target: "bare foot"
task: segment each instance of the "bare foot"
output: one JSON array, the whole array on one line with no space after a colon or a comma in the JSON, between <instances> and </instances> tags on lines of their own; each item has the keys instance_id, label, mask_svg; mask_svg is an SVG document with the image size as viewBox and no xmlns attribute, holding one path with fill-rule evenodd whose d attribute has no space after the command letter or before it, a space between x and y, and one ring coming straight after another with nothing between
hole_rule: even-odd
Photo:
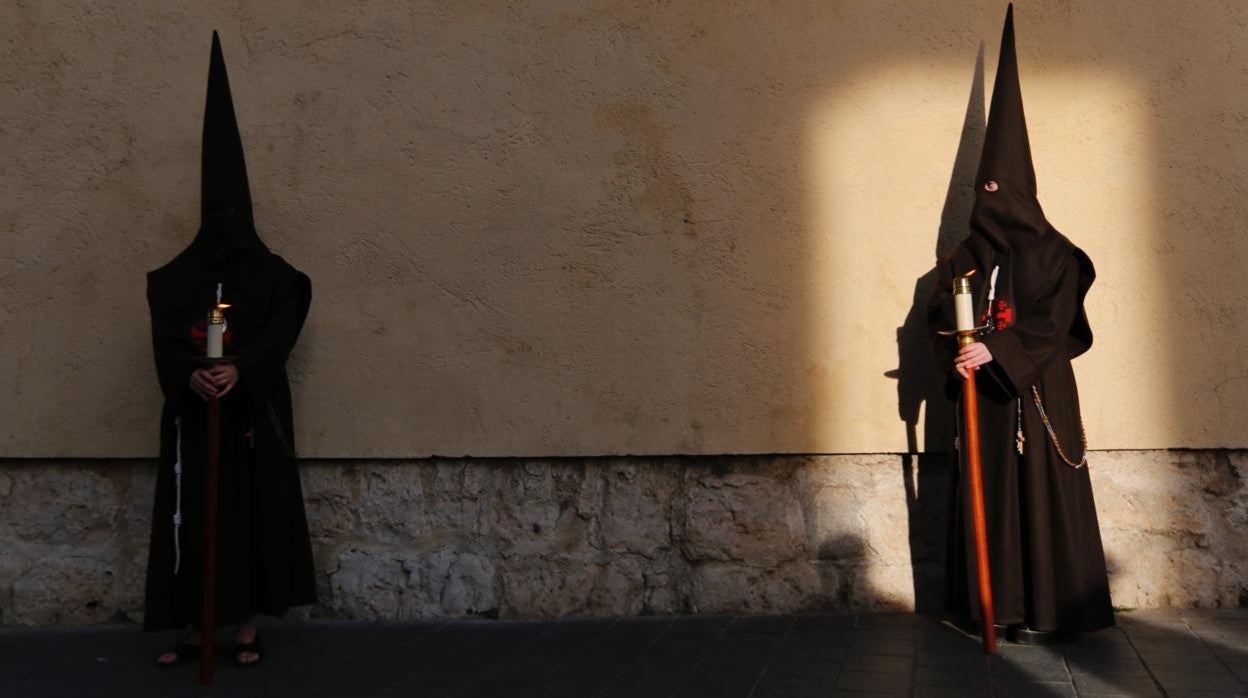
<instances>
[{"instance_id":1,"label":"bare foot","mask_svg":"<svg viewBox=\"0 0 1248 698\"><path fill-rule=\"evenodd\" d=\"M170 667L190 660L197 656L201 640L199 631L191 631L172 649L158 656L157 663L163 667Z\"/></svg>"},{"instance_id":2,"label":"bare foot","mask_svg":"<svg viewBox=\"0 0 1248 698\"><path fill-rule=\"evenodd\" d=\"M238 626L235 639L236 645L251 645L256 642L258 630L257 625L258 617L254 616ZM261 658L259 647L252 649L238 651L235 658L238 666L248 666L258 663Z\"/></svg>"}]
</instances>

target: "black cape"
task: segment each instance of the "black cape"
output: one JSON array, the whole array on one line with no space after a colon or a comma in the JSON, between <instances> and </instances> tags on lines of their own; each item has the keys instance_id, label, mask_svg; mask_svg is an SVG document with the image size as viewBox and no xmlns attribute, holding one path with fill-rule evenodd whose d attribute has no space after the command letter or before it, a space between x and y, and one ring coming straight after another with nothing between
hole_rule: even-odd
<instances>
[{"instance_id":1,"label":"black cape","mask_svg":"<svg viewBox=\"0 0 1248 698\"><path fill-rule=\"evenodd\" d=\"M1082 304L1096 273L1088 256L1048 223L1038 202L1017 74L1011 7L1008 11L971 221L971 235L940 264L928 311L930 330L952 329L955 324L952 295L952 280L970 271L977 319L992 327L981 339L994 358L976 373L980 439L994 608L998 624L1023 624L1035 630L1091 631L1114 624L1106 567L1088 469L1083 462L1085 447L1077 388L1071 361L1091 347L1092 333ZM961 452L949 539L946 594L949 611L964 618L980 618L968 491L960 482L966 455ZM934 337L939 360L950 367L957 347L951 338ZM951 371L948 393L960 400L962 379ZM1021 455L1016 440L1020 430L1024 440ZM1049 434L1041 409L1053 428Z\"/></svg>"},{"instance_id":2,"label":"black cape","mask_svg":"<svg viewBox=\"0 0 1248 698\"><path fill-rule=\"evenodd\" d=\"M255 614L282 615L289 607L316 602L315 581L309 536L295 457L291 394L284 364L301 330L311 303L310 279L264 246L254 229L245 165L219 41L214 31L204 128L201 227L193 243L170 263L148 274L147 287L156 370L165 400L161 418L159 463L146 584L144 627L148 630L180 628L200 623L202 598L203 495L206 454L206 403L189 389L189 378L204 353L205 320L220 283L229 327L225 349L239 371L239 383L221 402L220 489L216 623L223 625L237 624Z\"/></svg>"}]
</instances>

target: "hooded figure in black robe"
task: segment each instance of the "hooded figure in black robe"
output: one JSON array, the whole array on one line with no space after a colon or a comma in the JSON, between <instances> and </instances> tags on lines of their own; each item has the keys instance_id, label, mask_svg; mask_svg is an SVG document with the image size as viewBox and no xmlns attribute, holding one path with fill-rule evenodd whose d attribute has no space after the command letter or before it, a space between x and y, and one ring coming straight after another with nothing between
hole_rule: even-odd
<instances>
[{"instance_id":1,"label":"hooded figure in black robe","mask_svg":"<svg viewBox=\"0 0 1248 698\"><path fill-rule=\"evenodd\" d=\"M284 365L302 327L310 305L310 279L267 249L256 234L242 146L219 41L214 31L203 131L200 229L190 246L166 265L149 273L147 286L156 368L164 397L159 464L146 585L144 628L149 631L197 626L201 620L204 476L206 464L206 400L190 388L191 377L204 353L205 321L220 289L228 326L224 350L237 370L237 384L221 400L221 424L216 623L223 626L246 622L257 614L280 615L290 607L313 603L316 598L311 548L294 451L291 393Z\"/></svg>"},{"instance_id":2,"label":"hooded figure in black robe","mask_svg":"<svg viewBox=\"0 0 1248 698\"><path fill-rule=\"evenodd\" d=\"M972 233L940 266L928 313L931 331L954 328L952 279L970 272L977 323L991 326L976 344L959 351L952 337L934 339L945 366L987 349L991 359L976 370L984 492L994 608L997 623L1035 631L1092 631L1114 624L1105 561L1085 455L1086 445L1071 360L1088 350L1093 340L1082 302L1096 274L1090 259L1047 221L1039 203L1018 78L1011 6L1007 14L970 224ZM958 486L950 529L946 595L951 613L978 621L980 614L967 486ZM950 374L949 396L959 400L963 380L956 371Z\"/></svg>"}]
</instances>

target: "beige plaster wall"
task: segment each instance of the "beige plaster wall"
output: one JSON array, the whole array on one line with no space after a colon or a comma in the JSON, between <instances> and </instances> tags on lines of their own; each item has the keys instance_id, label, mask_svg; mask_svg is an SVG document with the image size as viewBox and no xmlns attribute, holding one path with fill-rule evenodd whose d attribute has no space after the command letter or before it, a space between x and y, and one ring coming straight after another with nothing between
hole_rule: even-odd
<instances>
[{"instance_id":1,"label":"beige plaster wall","mask_svg":"<svg viewBox=\"0 0 1248 698\"><path fill-rule=\"evenodd\" d=\"M990 90L1004 2L437 2L95 3L19 0L0 6L0 141L6 160L0 187L0 456L137 456L154 454L158 396L151 365L142 276L188 244L197 225L199 133L210 29L221 30L248 156L262 237L315 281L314 311L292 362L302 452L323 457L748 452L884 452L919 447L948 417L923 407L929 369L913 304L937 253L962 234L984 112L976 58L982 40ZM1244 218L1248 211L1247 4L1228 2L1021 2L1017 9L1022 77L1043 202L1051 220L1091 254L1101 273L1088 304L1098 343L1078 365L1089 436L1098 448L1248 447L1248 373Z\"/></svg>"}]
</instances>

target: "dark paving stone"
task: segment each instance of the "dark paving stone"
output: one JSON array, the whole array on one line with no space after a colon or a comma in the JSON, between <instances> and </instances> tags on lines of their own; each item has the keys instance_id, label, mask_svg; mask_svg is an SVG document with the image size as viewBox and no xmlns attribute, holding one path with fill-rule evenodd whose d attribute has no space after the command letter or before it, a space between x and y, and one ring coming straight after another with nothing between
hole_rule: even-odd
<instances>
[{"instance_id":1,"label":"dark paving stone","mask_svg":"<svg viewBox=\"0 0 1248 698\"><path fill-rule=\"evenodd\" d=\"M639 696L668 696L673 694L685 681L692 669L688 671L633 673L628 673L617 677L608 683L603 693L603 697L616 698L633 698Z\"/></svg>"},{"instance_id":2,"label":"dark paving stone","mask_svg":"<svg viewBox=\"0 0 1248 698\"><path fill-rule=\"evenodd\" d=\"M898 674L875 672L842 671L838 676L834 688L842 690L882 692L905 692L910 690L912 683L910 673Z\"/></svg>"},{"instance_id":3,"label":"dark paving stone","mask_svg":"<svg viewBox=\"0 0 1248 698\"><path fill-rule=\"evenodd\" d=\"M955 628L948 626L941 625L921 628L917 637L921 648L930 649L972 647L982 651L982 644L977 636L970 636Z\"/></svg>"},{"instance_id":4,"label":"dark paving stone","mask_svg":"<svg viewBox=\"0 0 1248 698\"><path fill-rule=\"evenodd\" d=\"M647 651L661 653L701 654L707 651L716 641L733 619L731 616L711 616L709 617L682 617L674 623L648 647Z\"/></svg>"},{"instance_id":5,"label":"dark paving stone","mask_svg":"<svg viewBox=\"0 0 1248 698\"><path fill-rule=\"evenodd\" d=\"M709 632L718 634L727 628L737 617L730 615L694 615L690 616L678 616L669 631L674 633L687 632L698 632L702 633Z\"/></svg>"},{"instance_id":6,"label":"dark paving stone","mask_svg":"<svg viewBox=\"0 0 1248 698\"><path fill-rule=\"evenodd\" d=\"M649 618L645 623L628 622L636 619L622 619L602 633L589 650L594 655L611 657L630 656L641 652L652 643L664 635L673 623L675 619L663 619L663 622L655 622Z\"/></svg>"},{"instance_id":7,"label":"dark paving stone","mask_svg":"<svg viewBox=\"0 0 1248 698\"><path fill-rule=\"evenodd\" d=\"M913 693L913 698L988 698L991 694L991 689L986 686L982 687L976 686L953 687L935 686L915 686Z\"/></svg>"},{"instance_id":8,"label":"dark paving stone","mask_svg":"<svg viewBox=\"0 0 1248 698\"><path fill-rule=\"evenodd\" d=\"M804 627L796 626L785 636L784 645L802 644L837 645L848 646L853 640L855 631L844 629L830 629L814 627Z\"/></svg>"},{"instance_id":9,"label":"dark paving stone","mask_svg":"<svg viewBox=\"0 0 1248 698\"><path fill-rule=\"evenodd\" d=\"M1207 654L1211 651L1206 644L1198 636L1193 635L1188 637L1175 636L1163 638L1157 638L1133 639L1132 644L1141 656L1149 656Z\"/></svg>"},{"instance_id":10,"label":"dark paving stone","mask_svg":"<svg viewBox=\"0 0 1248 698\"><path fill-rule=\"evenodd\" d=\"M289 695L311 698L330 696L453 698L576 696L603 698L693 696L769 698L848 695L979 696L1060 696L1161 695L1154 677L1169 696L1248 696L1248 647L1238 645L1248 625L1248 611L1221 610L1217 615L1142 615L1117 627L1043 648L1003 644L995 657L984 656L977 641L921 615L853 616L632 618L552 621L463 621L420 623L266 623L262 632L269 650L264 666L243 672L229 664L229 631L219 635L217 675L211 690L196 686L194 664L160 672L153 666L155 656L178 638L178 633L142 634L133 625L61 630L0 629L0 696L29 696L143 696L272 698Z\"/></svg>"},{"instance_id":11,"label":"dark paving stone","mask_svg":"<svg viewBox=\"0 0 1248 698\"><path fill-rule=\"evenodd\" d=\"M917 638L888 638L873 636L854 637L849 646L849 654L882 654L902 656L914 656L917 652Z\"/></svg>"},{"instance_id":12,"label":"dark paving stone","mask_svg":"<svg viewBox=\"0 0 1248 698\"><path fill-rule=\"evenodd\" d=\"M714 648L708 653L702 656L702 665L712 666L731 669L740 668L760 673L774 659L774 652L757 650L741 650L729 651L718 648Z\"/></svg>"},{"instance_id":13,"label":"dark paving stone","mask_svg":"<svg viewBox=\"0 0 1248 698\"><path fill-rule=\"evenodd\" d=\"M628 661L626 666L625 673L674 673L683 671L685 675L692 672L700 662L700 658L690 656L661 654L655 655L643 654Z\"/></svg>"},{"instance_id":14,"label":"dark paving stone","mask_svg":"<svg viewBox=\"0 0 1248 698\"><path fill-rule=\"evenodd\" d=\"M784 640L784 635L737 633L739 634L725 634L717 637L713 646L718 649L725 649L755 651L774 651L780 647Z\"/></svg>"},{"instance_id":15,"label":"dark paving stone","mask_svg":"<svg viewBox=\"0 0 1248 698\"><path fill-rule=\"evenodd\" d=\"M607 625L602 623L592 624L561 624L546 631L528 643L517 649L513 656L523 658L562 656L570 657L588 651L597 638L606 630Z\"/></svg>"},{"instance_id":16,"label":"dark paving stone","mask_svg":"<svg viewBox=\"0 0 1248 698\"><path fill-rule=\"evenodd\" d=\"M772 662L766 669L766 676L802 677L807 678L833 681L840 672L842 665L839 661L821 661L814 659L780 658Z\"/></svg>"},{"instance_id":17,"label":"dark paving stone","mask_svg":"<svg viewBox=\"0 0 1248 698\"><path fill-rule=\"evenodd\" d=\"M540 682L548 679L558 671L558 666L551 661L520 660L508 660L483 667L476 681L495 683L499 681Z\"/></svg>"},{"instance_id":18,"label":"dark paving stone","mask_svg":"<svg viewBox=\"0 0 1248 698\"><path fill-rule=\"evenodd\" d=\"M584 677L614 677L628 670L631 666L629 662L623 660L607 658L579 658L560 664L557 674Z\"/></svg>"},{"instance_id":19,"label":"dark paving stone","mask_svg":"<svg viewBox=\"0 0 1248 698\"><path fill-rule=\"evenodd\" d=\"M1055 661L1051 659L1041 659L1037 657L1029 657L1027 661L1012 661L997 655L990 664L990 673L994 679L1011 683L1040 682L1061 682L1066 683L1070 681L1070 675L1064 662L1060 658Z\"/></svg>"},{"instance_id":20,"label":"dark paving stone","mask_svg":"<svg viewBox=\"0 0 1248 698\"><path fill-rule=\"evenodd\" d=\"M994 656L994 660L999 660L1011 663L1018 663L1037 664L1044 663L1061 664L1064 660L1061 648L1056 646L1033 646L1009 644L1000 644L997 652Z\"/></svg>"},{"instance_id":21,"label":"dark paving stone","mask_svg":"<svg viewBox=\"0 0 1248 698\"><path fill-rule=\"evenodd\" d=\"M1206 651L1201 653L1189 653L1169 654L1157 652L1144 655L1144 660L1148 666L1156 670L1191 672L1221 671L1225 669L1225 664L1211 652Z\"/></svg>"},{"instance_id":22,"label":"dark paving stone","mask_svg":"<svg viewBox=\"0 0 1248 698\"><path fill-rule=\"evenodd\" d=\"M698 667L687 679L677 692L676 696L710 696L726 698L748 698L755 684L763 677L761 669L704 665Z\"/></svg>"},{"instance_id":23,"label":"dark paving stone","mask_svg":"<svg viewBox=\"0 0 1248 698\"><path fill-rule=\"evenodd\" d=\"M1247 686L1232 673L1224 669L1220 671L1183 671L1164 669L1155 669L1152 674L1168 693L1174 690L1197 690L1234 692L1248 690Z\"/></svg>"},{"instance_id":24,"label":"dark paving stone","mask_svg":"<svg viewBox=\"0 0 1248 698\"><path fill-rule=\"evenodd\" d=\"M991 659L977 647L972 650L932 650L920 649L916 654L916 666L947 667L971 670L979 669L987 672Z\"/></svg>"},{"instance_id":25,"label":"dark paving stone","mask_svg":"<svg viewBox=\"0 0 1248 698\"><path fill-rule=\"evenodd\" d=\"M1237 676L1246 685L1248 685L1248 662L1243 662L1241 663L1227 663L1227 669Z\"/></svg>"},{"instance_id":26,"label":"dark paving stone","mask_svg":"<svg viewBox=\"0 0 1248 698\"><path fill-rule=\"evenodd\" d=\"M537 681L508 679L501 677L496 677L461 687L453 687L449 689L419 688L415 685L405 684L397 686L386 692L383 696L397 698L418 695L427 698L430 694L447 698L496 698L500 696L515 696L532 695L534 690L541 684Z\"/></svg>"},{"instance_id":27,"label":"dark paving stone","mask_svg":"<svg viewBox=\"0 0 1248 698\"><path fill-rule=\"evenodd\" d=\"M948 666L918 666L914 673L914 682L916 686L931 687L967 688L971 687L980 688L987 692L990 681L990 676L986 665L981 668L972 668Z\"/></svg>"},{"instance_id":28,"label":"dark paving stone","mask_svg":"<svg viewBox=\"0 0 1248 698\"><path fill-rule=\"evenodd\" d=\"M856 628L903 627L913 628L935 623L939 623L939 620L925 615L913 613L877 613L873 614L862 614L857 617Z\"/></svg>"},{"instance_id":29,"label":"dark paving stone","mask_svg":"<svg viewBox=\"0 0 1248 698\"><path fill-rule=\"evenodd\" d=\"M1159 697L1163 696L1151 676L1145 675L1103 674L1090 674L1078 673L1073 675L1075 688L1079 695L1130 696L1144 698Z\"/></svg>"},{"instance_id":30,"label":"dark paving stone","mask_svg":"<svg viewBox=\"0 0 1248 698\"><path fill-rule=\"evenodd\" d=\"M1067 658L1068 667L1072 675L1114 675L1137 676L1148 676L1149 672L1143 662L1137 658L1123 657L1117 657L1101 660L1074 660Z\"/></svg>"},{"instance_id":31,"label":"dark paving stone","mask_svg":"<svg viewBox=\"0 0 1248 698\"><path fill-rule=\"evenodd\" d=\"M773 661L792 660L841 661L850 653L848 646L836 645L806 644L793 644L785 643L776 653Z\"/></svg>"},{"instance_id":32,"label":"dark paving stone","mask_svg":"<svg viewBox=\"0 0 1248 698\"><path fill-rule=\"evenodd\" d=\"M816 628L826 630L851 630L855 628L857 623L857 616L850 614L812 614L795 616L794 629L803 629Z\"/></svg>"},{"instance_id":33,"label":"dark paving stone","mask_svg":"<svg viewBox=\"0 0 1248 698\"><path fill-rule=\"evenodd\" d=\"M750 695L753 698L821 698L828 695L835 677L830 680L821 678L797 676L773 676L769 674L763 678Z\"/></svg>"},{"instance_id":34,"label":"dark paving stone","mask_svg":"<svg viewBox=\"0 0 1248 698\"><path fill-rule=\"evenodd\" d=\"M608 682L606 679L598 677L557 676L535 686L524 694L510 692L494 695L523 695L544 698L584 698L598 694L605 688Z\"/></svg>"},{"instance_id":35,"label":"dark paving stone","mask_svg":"<svg viewBox=\"0 0 1248 698\"><path fill-rule=\"evenodd\" d=\"M1213 653L1229 665L1232 664L1248 664L1248 648L1227 647L1211 646Z\"/></svg>"},{"instance_id":36,"label":"dark paving stone","mask_svg":"<svg viewBox=\"0 0 1248 698\"><path fill-rule=\"evenodd\" d=\"M911 625L885 625L883 626L868 626L855 629L855 637L865 639L896 640L900 639L915 640L931 632L935 628Z\"/></svg>"},{"instance_id":37,"label":"dark paving stone","mask_svg":"<svg viewBox=\"0 0 1248 698\"><path fill-rule=\"evenodd\" d=\"M1173 609L1173 613L1178 616L1185 619L1213 619L1244 620L1248 617L1242 608L1215 608L1211 609L1193 608L1187 609Z\"/></svg>"},{"instance_id":38,"label":"dark paving stone","mask_svg":"<svg viewBox=\"0 0 1248 698\"><path fill-rule=\"evenodd\" d=\"M1116 615L1115 622L1120 626L1133 623L1142 622L1162 622L1169 618L1172 622L1180 622L1180 615L1175 609L1167 608L1152 608L1120 613Z\"/></svg>"},{"instance_id":39,"label":"dark paving stone","mask_svg":"<svg viewBox=\"0 0 1248 698\"><path fill-rule=\"evenodd\" d=\"M739 616L726 628L725 633L729 635L740 634L784 635L795 623L795 618L791 616L763 617Z\"/></svg>"},{"instance_id":40,"label":"dark paving stone","mask_svg":"<svg viewBox=\"0 0 1248 698\"><path fill-rule=\"evenodd\" d=\"M994 680L992 684L992 695L1013 698L1073 698L1077 695L1072 684L1056 682L1033 682L1029 681L1021 682L1002 681Z\"/></svg>"},{"instance_id":41,"label":"dark paving stone","mask_svg":"<svg viewBox=\"0 0 1248 698\"><path fill-rule=\"evenodd\" d=\"M847 671L883 672L885 673L909 674L913 671L915 658L911 656L852 654L844 660L843 669Z\"/></svg>"}]
</instances>

